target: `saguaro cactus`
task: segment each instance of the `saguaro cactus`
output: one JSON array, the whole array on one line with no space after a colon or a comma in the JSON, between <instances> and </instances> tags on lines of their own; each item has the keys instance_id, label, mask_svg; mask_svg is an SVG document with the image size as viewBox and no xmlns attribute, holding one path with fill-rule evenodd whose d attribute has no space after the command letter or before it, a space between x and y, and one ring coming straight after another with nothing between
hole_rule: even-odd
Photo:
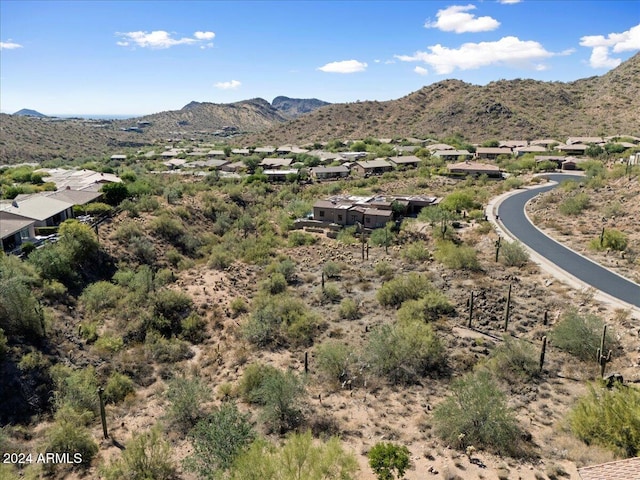
<instances>
[{"instance_id":1,"label":"saguaro cactus","mask_svg":"<svg viewBox=\"0 0 640 480\"><path fill-rule=\"evenodd\" d=\"M509 284L507 299L505 307L504 322L504 331L506 332L508 328L510 311L511 294L512 288L512 284Z\"/></svg>"},{"instance_id":2,"label":"saguaro cactus","mask_svg":"<svg viewBox=\"0 0 640 480\"><path fill-rule=\"evenodd\" d=\"M543 335L542 340L542 345L539 363L539 371L542 372L545 358L547 342L547 337Z\"/></svg>"},{"instance_id":3,"label":"saguaro cactus","mask_svg":"<svg viewBox=\"0 0 640 480\"><path fill-rule=\"evenodd\" d=\"M496 250L495 251L495 262L498 262L499 257L499 253L501 245L501 237L498 237L498 238L495 243Z\"/></svg>"},{"instance_id":4,"label":"saguaro cactus","mask_svg":"<svg viewBox=\"0 0 640 480\"><path fill-rule=\"evenodd\" d=\"M600 374L602 379L604 376L606 365L611 359L612 350L608 350L608 352L606 355L604 354L605 350L605 340L607 327L608 326L604 325L601 339L600 348L597 349L597 360L600 366Z\"/></svg>"}]
</instances>

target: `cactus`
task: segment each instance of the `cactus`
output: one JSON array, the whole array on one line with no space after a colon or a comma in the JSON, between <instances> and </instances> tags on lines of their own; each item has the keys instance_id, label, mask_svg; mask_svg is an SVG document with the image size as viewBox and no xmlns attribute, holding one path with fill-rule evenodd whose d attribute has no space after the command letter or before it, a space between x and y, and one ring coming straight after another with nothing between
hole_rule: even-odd
<instances>
[{"instance_id":1,"label":"cactus","mask_svg":"<svg viewBox=\"0 0 640 480\"><path fill-rule=\"evenodd\" d=\"M543 325L548 325L548 312L546 309L544 313Z\"/></svg>"},{"instance_id":2,"label":"cactus","mask_svg":"<svg viewBox=\"0 0 640 480\"><path fill-rule=\"evenodd\" d=\"M501 237L498 237L498 238L495 243L496 250L495 253L495 262L498 262L500 246L501 246Z\"/></svg>"},{"instance_id":3,"label":"cactus","mask_svg":"<svg viewBox=\"0 0 640 480\"><path fill-rule=\"evenodd\" d=\"M601 340L600 348L597 349L597 360L600 367L600 374L602 379L604 376L606 365L611 359L612 350L608 350L608 352L606 355L604 354L605 348L605 340L607 327L608 326L604 325Z\"/></svg>"},{"instance_id":4,"label":"cactus","mask_svg":"<svg viewBox=\"0 0 640 480\"><path fill-rule=\"evenodd\" d=\"M603 246L605 230L605 227L603 227L600 236L600 247L602 248Z\"/></svg>"},{"instance_id":5,"label":"cactus","mask_svg":"<svg viewBox=\"0 0 640 480\"><path fill-rule=\"evenodd\" d=\"M547 342L547 337L543 335L542 340L542 345L539 363L539 371L542 372L545 358Z\"/></svg>"},{"instance_id":6,"label":"cactus","mask_svg":"<svg viewBox=\"0 0 640 480\"><path fill-rule=\"evenodd\" d=\"M512 284L509 284L509 288L505 308L504 321L505 319L504 326L504 331L506 332L508 328L510 309L511 296Z\"/></svg>"},{"instance_id":7,"label":"cactus","mask_svg":"<svg viewBox=\"0 0 640 480\"><path fill-rule=\"evenodd\" d=\"M104 389L101 385L98 389L99 402L101 419L104 440L109 438L108 433L106 420L105 405L103 395Z\"/></svg>"},{"instance_id":8,"label":"cactus","mask_svg":"<svg viewBox=\"0 0 640 480\"><path fill-rule=\"evenodd\" d=\"M472 290L471 292L469 302L469 307L468 324L468 328L472 328L472 320L474 304L474 295Z\"/></svg>"},{"instance_id":9,"label":"cactus","mask_svg":"<svg viewBox=\"0 0 640 480\"><path fill-rule=\"evenodd\" d=\"M321 287L324 292L325 282L325 275L324 271L322 271L321 276Z\"/></svg>"},{"instance_id":10,"label":"cactus","mask_svg":"<svg viewBox=\"0 0 640 480\"><path fill-rule=\"evenodd\" d=\"M447 227L446 220L444 219L442 219L441 224L441 228L440 226L442 238L443 240L445 239L445 235L447 231Z\"/></svg>"}]
</instances>

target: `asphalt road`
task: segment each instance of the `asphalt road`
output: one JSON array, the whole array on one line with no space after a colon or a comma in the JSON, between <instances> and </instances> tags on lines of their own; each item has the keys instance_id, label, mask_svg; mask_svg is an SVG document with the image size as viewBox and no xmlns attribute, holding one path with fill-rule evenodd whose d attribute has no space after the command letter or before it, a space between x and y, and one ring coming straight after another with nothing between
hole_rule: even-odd
<instances>
[{"instance_id":1,"label":"asphalt road","mask_svg":"<svg viewBox=\"0 0 640 480\"><path fill-rule=\"evenodd\" d=\"M499 206L497 213L502 224L512 235L554 264L580 280L598 289L629 304L640 307L640 285L630 281L583 257L568 249L544 235L529 222L524 213L524 208L527 201L539 194L554 189L558 185L553 185L543 188L525 191L506 198ZM569 175L558 174L549 176L550 179L559 182L572 179L582 181L583 177Z\"/></svg>"}]
</instances>

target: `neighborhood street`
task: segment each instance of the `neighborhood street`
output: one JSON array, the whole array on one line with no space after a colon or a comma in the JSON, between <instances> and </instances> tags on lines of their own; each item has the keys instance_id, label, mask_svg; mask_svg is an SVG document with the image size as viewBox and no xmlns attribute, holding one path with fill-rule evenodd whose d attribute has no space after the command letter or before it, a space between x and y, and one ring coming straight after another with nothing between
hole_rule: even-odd
<instances>
[{"instance_id":1,"label":"neighborhood street","mask_svg":"<svg viewBox=\"0 0 640 480\"><path fill-rule=\"evenodd\" d=\"M609 295L629 304L640 307L640 285L626 279L563 246L545 235L531 224L525 215L524 210L525 204L531 199L537 195L555 188L557 184L524 191L508 197L501 202L496 210L502 227L524 244L561 269L585 283ZM550 179L559 183L565 180L574 180L581 181L583 177L574 175L557 174L549 175Z\"/></svg>"}]
</instances>

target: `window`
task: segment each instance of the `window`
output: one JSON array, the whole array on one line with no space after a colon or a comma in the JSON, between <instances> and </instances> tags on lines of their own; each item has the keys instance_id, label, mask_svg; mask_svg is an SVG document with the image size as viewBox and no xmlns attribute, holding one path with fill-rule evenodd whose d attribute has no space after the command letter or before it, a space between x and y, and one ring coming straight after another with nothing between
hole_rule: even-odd
<instances>
[{"instance_id":1,"label":"window","mask_svg":"<svg viewBox=\"0 0 640 480\"><path fill-rule=\"evenodd\" d=\"M20 231L20 236L21 240L26 240L30 238L29 232L29 228L25 228Z\"/></svg>"},{"instance_id":2,"label":"window","mask_svg":"<svg viewBox=\"0 0 640 480\"><path fill-rule=\"evenodd\" d=\"M319 212L319 216L322 217L324 217L325 216L325 212L321 210Z\"/></svg>"},{"instance_id":3,"label":"window","mask_svg":"<svg viewBox=\"0 0 640 480\"><path fill-rule=\"evenodd\" d=\"M343 220L343 216L340 214L338 214L338 221L342 221Z\"/></svg>"}]
</instances>

